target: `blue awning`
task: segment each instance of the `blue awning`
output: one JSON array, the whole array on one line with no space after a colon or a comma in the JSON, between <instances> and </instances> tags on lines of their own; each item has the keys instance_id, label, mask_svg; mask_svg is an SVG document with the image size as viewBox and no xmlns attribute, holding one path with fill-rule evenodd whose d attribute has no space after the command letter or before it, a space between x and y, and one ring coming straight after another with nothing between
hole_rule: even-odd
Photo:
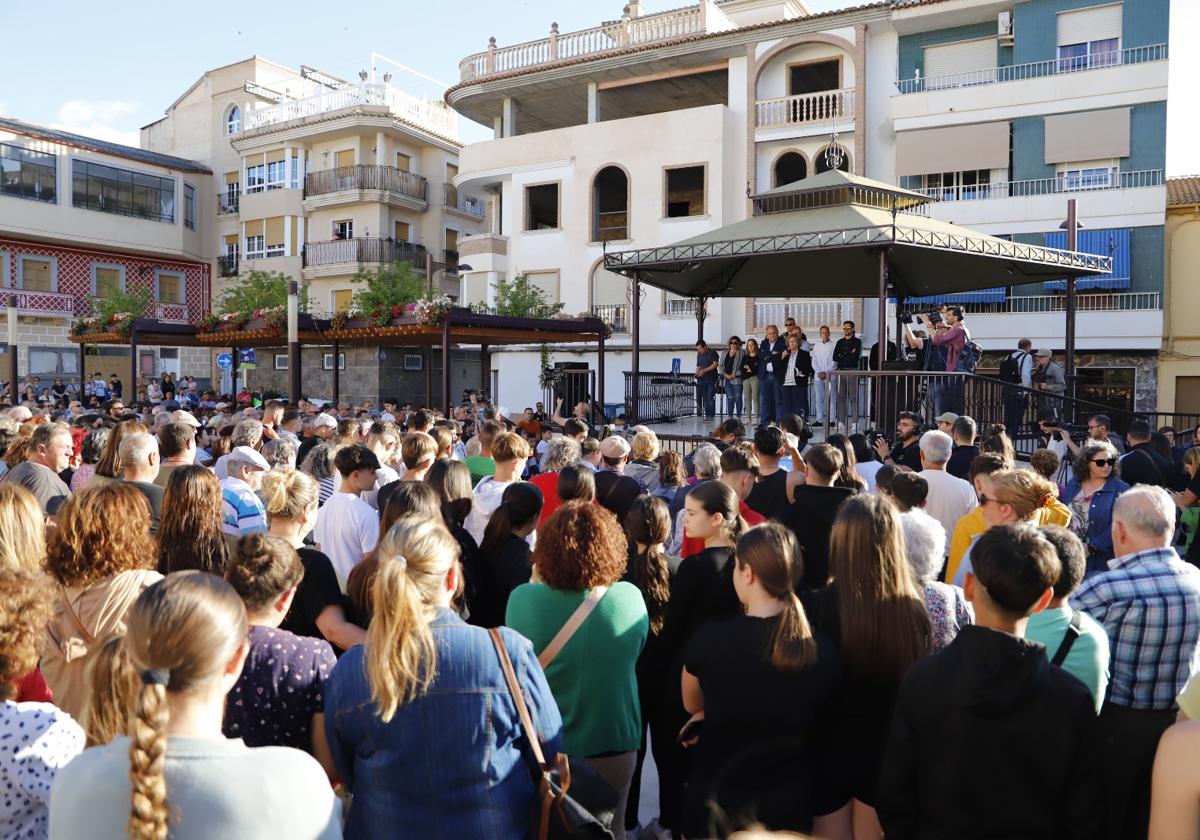
<instances>
[{"instance_id":1,"label":"blue awning","mask_svg":"<svg viewBox=\"0 0 1200 840\"><path fill-rule=\"evenodd\" d=\"M904 298L904 306L917 305L935 305L973 303L988 303L1003 302L1006 298L1006 286L961 293L954 293L938 296L928 296L908 297ZM889 298L890 302L894 303L896 298Z\"/></svg>"},{"instance_id":2,"label":"blue awning","mask_svg":"<svg viewBox=\"0 0 1200 840\"><path fill-rule=\"evenodd\" d=\"M1079 278L1076 282L1077 290L1096 289L1127 289L1130 285L1131 266L1130 251L1130 229L1108 229L1104 230L1079 230L1076 251L1098 256L1111 257L1113 270L1108 274ZM1065 230L1043 234L1045 247L1065 250L1067 246ZM1055 280L1044 283L1045 289L1051 291L1064 291L1066 286L1065 280Z\"/></svg>"}]
</instances>

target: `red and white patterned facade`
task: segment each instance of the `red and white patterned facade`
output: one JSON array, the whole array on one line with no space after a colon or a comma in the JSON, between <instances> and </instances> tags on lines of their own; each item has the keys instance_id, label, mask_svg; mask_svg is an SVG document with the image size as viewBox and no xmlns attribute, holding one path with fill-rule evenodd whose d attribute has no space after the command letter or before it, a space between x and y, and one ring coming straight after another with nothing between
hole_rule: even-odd
<instances>
[{"instance_id":1,"label":"red and white patterned facade","mask_svg":"<svg viewBox=\"0 0 1200 840\"><path fill-rule=\"evenodd\" d=\"M19 314L72 320L89 314L92 310L94 267L120 267L123 271L125 290L146 289L152 299L144 316L170 322L195 323L210 311L210 264L169 258L158 258L4 238L0 238L0 272L5 294L17 294ZM20 290L19 271L21 257L52 258L53 292ZM182 304L162 304L158 302L157 276L162 272L177 273L183 277Z\"/></svg>"}]
</instances>

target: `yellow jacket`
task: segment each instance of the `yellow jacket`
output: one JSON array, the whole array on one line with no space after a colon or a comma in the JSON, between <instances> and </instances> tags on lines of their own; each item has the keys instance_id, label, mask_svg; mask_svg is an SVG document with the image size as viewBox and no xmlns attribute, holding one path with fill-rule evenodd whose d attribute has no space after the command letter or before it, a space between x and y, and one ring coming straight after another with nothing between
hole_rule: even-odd
<instances>
[{"instance_id":1,"label":"yellow jacket","mask_svg":"<svg viewBox=\"0 0 1200 840\"><path fill-rule=\"evenodd\" d=\"M957 521L951 540L949 556L944 581L953 581L964 554L975 537L983 533L987 528L984 523L982 507L976 507ZM1072 515L1069 507L1056 498L1035 512L1032 522L1038 526L1053 525L1068 527Z\"/></svg>"}]
</instances>

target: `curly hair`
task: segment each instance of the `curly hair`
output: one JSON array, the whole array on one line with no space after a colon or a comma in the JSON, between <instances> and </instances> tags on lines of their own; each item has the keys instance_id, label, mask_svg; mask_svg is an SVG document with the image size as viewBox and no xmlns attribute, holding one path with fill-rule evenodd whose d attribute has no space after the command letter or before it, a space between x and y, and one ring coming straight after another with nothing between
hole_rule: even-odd
<instances>
[{"instance_id":1,"label":"curly hair","mask_svg":"<svg viewBox=\"0 0 1200 840\"><path fill-rule=\"evenodd\" d=\"M43 575L25 571L5 570L0 572L0 650L4 651L0 659L0 700L12 700L16 691L16 682L35 668L39 657L39 642L42 632L52 616L52 593Z\"/></svg>"},{"instance_id":2,"label":"curly hair","mask_svg":"<svg viewBox=\"0 0 1200 840\"><path fill-rule=\"evenodd\" d=\"M541 581L555 589L567 591L583 591L616 582L624 574L627 563L627 539L614 514L601 506L578 502L570 502L561 506L540 528L533 559Z\"/></svg>"},{"instance_id":3,"label":"curly hair","mask_svg":"<svg viewBox=\"0 0 1200 840\"><path fill-rule=\"evenodd\" d=\"M1090 476L1090 463L1097 454L1105 454L1109 460L1114 461L1110 475L1115 478L1119 476L1119 454L1113 444L1106 440L1098 441L1089 439L1082 444L1072 463L1072 469L1074 478L1081 483L1087 480Z\"/></svg>"},{"instance_id":4,"label":"curly hair","mask_svg":"<svg viewBox=\"0 0 1200 840\"><path fill-rule=\"evenodd\" d=\"M47 548L47 571L63 586L84 587L127 570L156 568L157 559L154 541L149 532L150 512L148 501L137 488L121 481L89 486L68 498L57 514L57 526L51 532Z\"/></svg>"}]
</instances>

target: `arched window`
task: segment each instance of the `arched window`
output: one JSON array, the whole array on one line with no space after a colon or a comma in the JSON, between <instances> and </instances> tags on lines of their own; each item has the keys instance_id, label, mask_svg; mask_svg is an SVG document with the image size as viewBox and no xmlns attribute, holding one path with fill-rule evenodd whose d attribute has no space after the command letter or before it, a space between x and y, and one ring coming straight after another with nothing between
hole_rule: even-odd
<instances>
[{"instance_id":1,"label":"arched window","mask_svg":"<svg viewBox=\"0 0 1200 840\"><path fill-rule=\"evenodd\" d=\"M629 239L628 199L629 193L628 177L620 167L608 166L598 172L593 180L592 197L593 214L592 235L593 242Z\"/></svg>"},{"instance_id":2,"label":"arched window","mask_svg":"<svg viewBox=\"0 0 1200 840\"><path fill-rule=\"evenodd\" d=\"M773 186L777 187L799 181L807 177L807 162L803 156L796 152L787 152L778 158L774 167L774 181Z\"/></svg>"},{"instance_id":3,"label":"arched window","mask_svg":"<svg viewBox=\"0 0 1200 840\"><path fill-rule=\"evenodd\" d=\"M227 135L233 135L240 132L240 110L237 105L233 105L229 110L226 119L226 127Z\"/></svg>"},{"instance_id":4,"label":"arched window","mask_svg":"<svg viewBox=\"0 0 1200 840\"><path fill-rule=\"evenodd\" d=\"M839 144L830 144L815 155L814 171L817 175L834 168L846 172L850 171L849 153ZM832 166L829 159L833 156L837 161L836 167Z\"/></svg>"}]
</instances>

